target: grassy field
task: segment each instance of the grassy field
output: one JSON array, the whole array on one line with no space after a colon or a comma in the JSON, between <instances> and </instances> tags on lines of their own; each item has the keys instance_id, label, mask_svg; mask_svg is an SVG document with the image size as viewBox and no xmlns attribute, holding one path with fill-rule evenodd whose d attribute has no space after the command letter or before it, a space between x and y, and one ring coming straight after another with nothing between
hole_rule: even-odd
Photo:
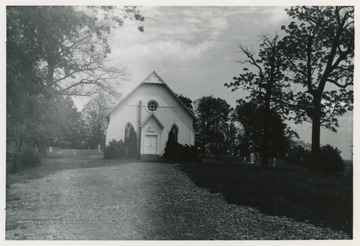
<instances>
[{"instance_id":1,"label":"grassy field","mask_svg":"<svg viewBox=\"0 0 360 246\"><path fill-rule=\"evenodd\" d=\"M312 172L305 168L284 162L280 162L276 167L266 169L253 165L225 164L206 162L195 164L182 164L180 167L198 186L207 188L212 192L218 192L224 195L225 199L230 203L254 207L268 214L273 215L286 216L300 221L307 222L324 227L328 227L344 231L352 236L353 207L352 196L352 186L353 182L352 173L349 172L344 175L334 176Z\"/></svg>"},{"instance_id":2,"label":"grassy field","mask_svg":"<svg viewBox=\"0 0 360 246\"><path fill-rule=\"evenodd\" d=\"M120 163L126 163L132 160L106 160L102 158L103 154L98 154L92 150L91 155L87 155L85 151L78 153L75 155L64 152L60 155L50 155L50 157L45 158L41 159L42 164L32 167L21 168L17 173L13 174L7 174L6 181L7 187L11 185L12 183L25 182L35 179L38 179L55 173L64 170L79 168L84 168L97 167L117 165Z\"/></svg>"}]
</instances>

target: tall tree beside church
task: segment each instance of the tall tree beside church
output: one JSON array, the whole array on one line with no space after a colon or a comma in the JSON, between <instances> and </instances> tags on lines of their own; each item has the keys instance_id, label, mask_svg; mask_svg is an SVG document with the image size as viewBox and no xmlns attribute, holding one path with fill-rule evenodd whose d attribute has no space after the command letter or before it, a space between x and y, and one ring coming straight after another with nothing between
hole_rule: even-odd
<instances>
[{"instance_id":1,"label":"tall tree beside church","mask_svg":"<svg viewBox=\"0 0 360 246\"><path fill-rule=\"evenodd\" d=\"M255 101L246 102L245 100L238 100L237 105L233 113L232 118L242 125L242 129L240 138L241 146L247 146L248 149L244 152L248 151L253 152L260 152L263 144L262 141L264 140L263 135L264 123L262 115L263 115L264 108ZM289 129L280 115L273 108L271 111L271 116L269 119L269 138L268 140L270 156L278 158L280 157L284 157L289 147L291 137L298 135Z\"/></svg>"},{"instance_id":2,"label":"tall tree beside church","mask_svg":"<svg viewBox=\"0 0 360 246\"><path fill-rule=\"evenodd\" d=\"M283 53L281 48L282 43L278 41L278 34L273 39L266 36L262 36L262 42L260 45L260 50L258 55L256 55L247 48L240 45L240 50L244 57L238 62L245 66L243 68L244 72L233 78L233 82L224 84L233 91L240 89L249 91L250 95L245 98L250 101L259 105L262 113L258 115L258 120L261 121L261 130L257 133L261 135L261 145L259 148L263 166L268 166L270 136L270 132L272 119L273 116L272 111L279 113L285 118L289 113L289 103L292 99L293 93L288 90L290 84L284 72L286 65Z\"/></svg>"},{"instance_id":3,"label":"tall tree beside church","mask_svg":"<svg viewBox=\"0 0 360 246\"><path fill-rule=\"evenodd\" d=\"M193 112L193 103L191 99L181 94L177 95L177 96L182 103L192 112Z\"/></svg>"},{"instance_id":4,"label":"tall tree beside church","mask_svg":"<svg viewBox=\"0 0 360 246\"><path fill-rule=\"evenodd\" d=\"M111 107L114 103L108 95L100 92L90 100L84 107L82 111L82 115L85 123L87 134L86 142L87 146L93 149L96 149L98 145L105 146L105 133L107 126L107 121L106 117Z\"/></svg>"},{"instance_id":5,"label":"tall tree beside church","mask_svg":"<svg viewBox=\"0 0 360 246\"><path fill-rule=\"evenodd\" d=\"M298 124L304 121L311 121L312 125L312 156L313 164L316 165L316 160L320 153L320 130L321 126L325 127L335 132L338 125L337 116L341 116L353 108L353 87L354 57L354 7L348 6L317 6L313 7L305 6L300 7L292 7L287 10L288 15L294 19L287 27L283 26L282 28L287 34L283 40L285 51L284 53L289 65L290 70L293 74L292 81L303 86L303 90L297 94L297 101L299 102L295 119Z\"/></svg>"},{"instance_id":6,"label":"tall tree beside church","mask_svg":"<svg viewBox=\"0 0 360 246\"><path fill-rule=\"evenodd\" d=\"M8 6L6 10L7 24L6 62L7 84L7 146L13 146L6 149L12 157L26 145L31 145L35 134L28 128L36 128L32 118L34 110L40 108L61 96L84 95L92 95L98 87L107 91L113 84L122 80L127 74L123 67L118 68L106 67L105 60L110 51L107 39L111 28L115 24L121 26L126 16L140 21L144 20L137 8L128 7L121 9L117 9L110 7L92 7L38 6L25 7L21 6ZM57 116L47 110L43 110L41 118ZM43 131L39 127L35 131Z\"/></svg>"},{"instance_id":7,"label":"tall tree beside church","mask_svg":"<svg viewBox=\"0 0 360 246\"><path fill-rule=\"evenodd\" d=\"M134 18L141 21L145 18L140 15L138 9L131 7L121 9L110 7L79 7L53 6L29 7L14 6L7 7L8 27L8 39L11 43L7 47L8 54L16 53L19 45L25 45L27 49L27 54L32 56L43 79L40 84L48 88L53 88L69 95L88 95L94 92L94 89L100 88L107 91L114 82L120 81L128 75L124 67L111 67L106 64L106 57L111 51L108 42L108 38L111 28L122 26L125 18Z\"/></svg>"},{"instance_id":8,"label":"tall tree beside church","mask_svg":"<svg viewBox=\"0 0 360 246\"><path fill-rule=\"evenodd\" d=\"M196 132L196 141L198 145L202 147L203 150L207 150L218 153L226 150L227 146L225 146L226 141L225 136L228 127L229 121L229 115L232 109L228 103L223 99L219 98L215 98L212 96L205 96L194 101L195 107L195 113L197 118L195 126Z\"/></svg>"}]
</instances>

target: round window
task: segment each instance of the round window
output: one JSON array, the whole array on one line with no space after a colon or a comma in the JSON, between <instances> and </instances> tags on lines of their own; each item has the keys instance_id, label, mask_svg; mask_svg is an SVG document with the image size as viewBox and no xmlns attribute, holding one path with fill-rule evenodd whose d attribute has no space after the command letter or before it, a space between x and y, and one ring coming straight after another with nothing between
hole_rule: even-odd
<instances>
[{"instance_id":1,"label":"round window","mask_svg":"<svg viewBox=\"0 0 360 246\"><path fill-rule=\"evenodd\" d=\"M155 100L151 100L150 102L149 100L147 107L149 111L154 112L158 109L158 104Z\"/></svg>"}]
</instances>

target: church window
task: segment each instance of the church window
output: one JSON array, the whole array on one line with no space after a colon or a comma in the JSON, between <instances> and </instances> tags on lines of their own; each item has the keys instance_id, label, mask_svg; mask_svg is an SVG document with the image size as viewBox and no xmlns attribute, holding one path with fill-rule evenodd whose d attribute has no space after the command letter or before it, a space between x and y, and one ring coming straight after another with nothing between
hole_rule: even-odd
<instances>
[{"instance_id":1,"label":"church window","mask_svg":"<svg viewBox=\"0 0 360 246\"><path fill-rule=\"evenodd\" d=\"M178 140L178 129L176 125L173 125L169 133L169 138L170 136L177 142Z\"/></svg>"},{"instance_id":2,"label":"church window","mask_svg":"<svg viewBox=\"0 0 360 246\"><path fill-rule=\"evenodd\" d=\"M131 131L134 131L133 127L131 123L128 123L125 128L125 136L124 141L126 142L130 139Z\"/></svg>"},{"instance_id":3,"label":"church window","mask_svg":"<svg viewBox=\"0 0 360 246\"><path fill-rule=\"evenodd\" d=\"M150 102L149 100L147 107L150 112L154 112L157 111L158 107L158 105L157 101L153 100L151 100Z\"/></svg>"}]
</instances>

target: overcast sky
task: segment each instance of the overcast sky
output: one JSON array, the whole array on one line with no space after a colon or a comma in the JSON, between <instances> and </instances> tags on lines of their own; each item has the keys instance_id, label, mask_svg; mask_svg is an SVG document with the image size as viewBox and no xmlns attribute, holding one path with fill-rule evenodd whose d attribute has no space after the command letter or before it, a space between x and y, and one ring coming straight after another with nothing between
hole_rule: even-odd
<instances>
[{"instance_id":1,"label":"overcast sky","mask_svg":"<svg viewBox=\"0 0 360 246\"><path fill-rule=\"evenodd\" d=\"M167 7L145 6L141 10L147 21L139 24L145 27L145 32L140 32L135 28L139 23L127 23L122 27L112 33L110 44L112 51L110 58L112 65L126 65L132 73L132 80L123 84L121 88L124 94L139 83L153 71L157 72L170 87L177 93L182 94L194 100L204 96L212 95L224 99L232 106L236 106L236 100L245 96L246 92L239 91L233 92L224 86L224 83L231 82L233 77L238 75L242 71L241 64L237 63L239 59L239 52L238 43L257 51L261 35L267 35L282 34L280 27L287 24L290 20L283 7L243 7L239 6L223 7L185 7L177 6ZM352 131L352 113L340 118L340 127L337 135L322 128L321 139L322 144L328 143L339 148L342 152L343 158L351 159ZM302 140L311 143L311 124L295 125L290 126L299 133Z\"/></svg>"}]
</instances>

